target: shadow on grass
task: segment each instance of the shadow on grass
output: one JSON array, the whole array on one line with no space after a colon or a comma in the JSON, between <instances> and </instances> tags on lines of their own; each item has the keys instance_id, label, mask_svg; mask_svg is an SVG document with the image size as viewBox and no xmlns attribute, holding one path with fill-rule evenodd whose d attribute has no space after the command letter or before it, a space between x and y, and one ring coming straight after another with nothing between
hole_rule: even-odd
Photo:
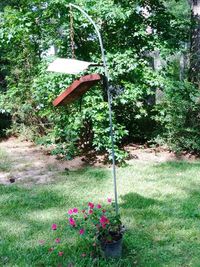
<instances>
[{"instance_id":1,"label":"shadow on grass","mask_svg":"<svg viewBox=\"0 0 200 267\"><path fill-rule=\"evenodd\" d=\"M170 169L174 171L180 170L182 171L195 170L195 169L199 171L200 167L200 161L196 161L190 162L182 160L178 161L169 161L161 163L157 165L154 165L154 168L160 170L166 170Z\"/></svg>"},{"instance_id":2,"label":"shadow on grass","mask_svg":"<svg viewBox=\"0 0 200 267\"><path fill-rule=\"evenodd\" d=\"M127 228L127 232L124 237L124 253L122 259L115 261L94 259L88 256L82 257L81 255L87 251L88 245L84 243L82 239L77 238L77 233L71 232L67 225L65 216L67 209L73 204L79 206L81 201L86 198L88 193L94 187L98 188L96 192L103 190L104 183L110 174L109 170L97 169L85 169L73 172L68 177L72 184L67 181L61 181L61 184L44 185L31 188L26 188L14 186L0 186L0 263L4 266L57 266L61 263L63 267L72 264L79 267L92 266L102 267L107 266L117 267L124 266L153 267L180 266L200 266L199 254L200 248L200 234L199 213L200 193L196 190L192 190L199 184L188 183L186 189L186 196L178 199L179 195L162 195L162 200L132 192L127 193L122 196L120 206L123 222ZM172 173L180 168L186 170L184 165L177 163L166 163L156 167L159 170L158 177L170 166ZM52 222L58 224L58 230L51 232L51 226ZM149 176L144 174L142 185L147 187L150 184L143 181ZM55 238L61 238L61 243L57 245L55 243ZM58 257L58 251L64 251L64 257ZM41 239L45 239L45 244L41 245L37 242ZM82 189L84 183L87 188L87 192L83 193ZM53 246L54 248L53 252L49 254L48 249ZM194 168L196 172L196 162ZM61 229L60 225L65 225ZM158 181L159 187L165 185L160 185Z\"/></svg>"},{"instance_id":3,"label":"shadow on grass","mask_svg":"<svg viewBox=\"0 0 200 267\"><path fill-rule=\"evenodd\" d=\"M180 206L180 216L182 217L194 219L194 220L197 219L199 223L200 215L200 191L194 190L190 192L189 191L189 196L186 200L182 201L181 205Z\"/></svg>"},{"instance_id":4,"label":"shadow on grass","mask_svg":"<svg viewBox=\"0 0 200 267\"><path fill-rule=\"evenodd\" d=\"M79 237L78 231L76 232L70 228L64 215L71 204L77 201L71 197L66 198L66 195L58 195L57 191L50 190L45 187L33 189L22 188L15 186L0 186L0 203L1 207L0 214L0 263L4 266L28 266L32 267L59 266L78 266L83 267L88 266L125 266L120 263L116 265L116 261L109 261L102 259L91 257L89 250L93 248L92 244L89 244ZM51 223L56 223L58 227L56 231L51 230ZM58 254L60 251L64 252L63 257L59 257ZM55 241L59 237L61 241L58 245ZM44 240L44 244L40 244L38 240ZM50 248L54 248L52 252L48 252ZM86 257L81 256L86 253Z\"/></svg>"},{"instance_id":5,"label":"shadow on grass","mask_svg":"<svg viewBox=\"0 0 200 267\"><path fill-rule=\"evenodd\" d=\"M57 194L57 193L50 190L46 189L31 190L26 188L14 186L4 186L0 185L0 189L1 209L0 214L4 216L10 216L10 217L18 215L21 216L27 211L32 210L30 211L46 209L59 206L62 207L66 204L67 198L64 202L63 200L63 196ZM69 199L71 198L70 196Z\"/></svg>"},{"instance_id":6,"label":"shadow on grass","mask_svg":"<svg viewBox=\"0 0 200 267\"><path fill-rule=\"evenodd\" d=\"M193 266L192 263L200 262L198 252L200 249L200 228L199 224L200 212L200 192L194 191L189 193L187 198L182 200L180 199L167 199L162 202L151 198L147 198L135 193L130 193L123 196L121 207L123 214L126 219L125 224L127 223L127 232L125 235L124 244L125 249L124 258L133 257L136 266L154 267L165 266Z\"/></svg>"},{"instance_id":7,"label":"shadow on grass","mask_svg":"<svg viewBox=\"0 0 200 267\"><path fill-rule=\"evenodd\" d=\"M37 190L33 190L25 188L21 188L16 186L4 186L0 185L0 244L0 266L54 266L57 260L56 256L50 259L49 258L48 248L52 245L47 240L51 240L56 238L64 234L59 229L53 237L51 227L53 222L60 226L61 224L66 225L66 220L64 214L66 214L66 210L70 203L76 203L72 196L60 195L52 189L43 187L41 188L37 187ZM42 247L38 243L40 239L45 239L46 244ZM38 265L38 261L44 264ZM56 243L52 241L53 244Z\"/></svg>"},{"instance_id":8,"label":"shadow on grass","mask_svg":"<svg viewBox=\"0 0 200 267\"><path fill-rule=\"evenodd\" d=\"M92 257L82 257L81 255L87 251L88 247L83 241L78 239L79 232L71 232L67 220L66 214L68 209L75 206L79 206L82 199L81 195L83 186L87 187L87 191L83 197L88 194L88 190L93 187L98 181L99 189L108 177L108 173L106 170L98 169L91 170L87 168L79 171L71 172L68 176L69 182L63 179L58 184L40 185L28 188L15 185L4 186L0 184L0 263L4 266L57 266L60 264L67 266L73 263L73 266L92 266L95 261ZM59 226L55 232L51 230L51 226L54 222ZM55 244L55 238L61 238L61 244ZM45 244L41 246L38 242L44 238ZM58 256L59 251L63 251L65 256L61 257ZM52 247L55 249L49 254L48 250Z\"/></svg>"},{"instance_id":9,"label":"shadow on grass","mask_svg":"<svg viewBox=\"0 0 200 267\"><path fill-rule=\"evenodd\" d=\"M123 201L121 205L122 208L142 209L144 209L148 207L153 205L157 205L159 202L154 199L150 198L146 198L136 193L129 193L121 197L122 201Z\"/></svg>"}]
</instances>

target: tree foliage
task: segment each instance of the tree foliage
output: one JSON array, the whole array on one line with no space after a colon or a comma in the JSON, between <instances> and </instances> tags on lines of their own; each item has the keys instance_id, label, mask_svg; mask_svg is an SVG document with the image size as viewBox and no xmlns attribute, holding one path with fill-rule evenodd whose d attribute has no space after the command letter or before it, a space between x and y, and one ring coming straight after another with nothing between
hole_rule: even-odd
<instances>
[{"instance_id":1,"label":"tree foliage","mask_svg":"<svg viewBox=\"0 0 200 267\"><path fill-rule=\"evenodd\" d=\"M43 143L57 143L56 153L64 153L68 158L83 150L91 149L110 152L110 146L108 112L107 95L102 84L89 91L82 99L66 107L56 109L52 107L52 102L72 81L76 77L54 74L46 72L47 64L54 59L47 54L49 47L54 46L57 51L57 56L64 57L71 57L69 14L68 1L64 0L60 1L54 0L43 1L39 0L23 0L19 1L3 1L0 6L1 14L0 25L1 73L6 83L1 89L0 108L11 114L13 123L13 131L24 132L28 136ZM168 57L183 48L189 33L189 25L188 13L184 16L180 16L180 12L174 13L170 5L173 1L167 2L156 0L145 0L131 1L119 0L97 1L77 0L76 4L81 6L90 14L97 23L102 33L108 62L110 79L110 89L112 93L113 114L116 150L118 160L123 159L124 153L120 148L126 142L150 140L157 135L158 129L162 126L161 132L167 133L165 120L168 115L170 102L169 88L176 88L178 78L169 73L167 65L172 64ZM78 11L74 11L75 54L77 58L97 62L102 61L97 37L95 35L93 27ZM155 72L152 67L152 53L157 49L165 62L163 70L159 72ZM165 118L159 105L155 105L156 92L159 88L166 96ZM175 3L180 11L182 6L186 7L186 3L180 1ZM101 68L90 70L102 73ZM187 84L180 85L187 90ZM168 83L170 74L172 83Z\"/></svg>"},{"instance_id":2,"label":"tree foliage","mask_svg":"<svg viewBox=\"0 0 200 267\"><path fill-rule=\"evenodd\" d=\"M198 0L195 0L191 1L191 10L192 8L191 17L191 32L190 37L191 35L190 55L190 79L200 90L200 76L199 72L200 68L200 1Z\"/></svg>"}]
</instances>

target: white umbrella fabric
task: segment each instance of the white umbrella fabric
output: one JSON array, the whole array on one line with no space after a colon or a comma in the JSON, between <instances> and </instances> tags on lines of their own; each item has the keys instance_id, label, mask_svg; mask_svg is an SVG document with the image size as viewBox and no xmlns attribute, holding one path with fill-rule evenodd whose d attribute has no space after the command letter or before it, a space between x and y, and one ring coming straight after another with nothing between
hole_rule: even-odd
<instances>
[{"instance_id":1,"label":"white umbrella fabric","mask_svg":"<svg viewBox=\"0 0 200 267\"><path fill-rule=\"evenodd\" d=\"M88 67L94 65L92 66L98 65L92 62L89 62L73 59L57 58L57 59L53 61L53 62L49 64L47 71L55 72L59 73L72 74L77 74L87 69Z\"/></svg>"}]
</instances>

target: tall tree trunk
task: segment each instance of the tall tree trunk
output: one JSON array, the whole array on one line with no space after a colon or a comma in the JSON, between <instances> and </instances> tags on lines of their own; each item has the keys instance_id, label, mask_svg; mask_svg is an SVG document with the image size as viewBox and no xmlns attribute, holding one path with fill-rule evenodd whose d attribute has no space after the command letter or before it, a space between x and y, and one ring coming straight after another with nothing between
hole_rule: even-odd
<instances>
[{"instance_id":1,"label":"tall tree trunk","mask_svg":"<svg viewBox=\"0 0 200 267\"><path fill-rule=\"evenodd\" d=\"M191 17L192 21L191 36L190 58L190 65L189 78L191 82L192 82L200 88L200 0L192 0L191 3Z\"/></svg>"}]
</instances>

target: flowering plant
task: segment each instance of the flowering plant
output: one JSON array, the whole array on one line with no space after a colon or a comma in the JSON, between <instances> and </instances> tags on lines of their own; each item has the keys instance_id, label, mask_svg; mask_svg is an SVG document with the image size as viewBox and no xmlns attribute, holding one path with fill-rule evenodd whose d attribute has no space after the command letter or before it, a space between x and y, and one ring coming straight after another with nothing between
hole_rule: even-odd
<instances>
[{"instance_id":1,"label":"flowering plant","mask_svg":"<svg viewBox=\"0 0 200 267\"><path fill-rule=\"evenodd\" d=\"M108 198L108 203L110 204L109 208L105 208L100 204L95 204L90 201L86 207L80 210L76 209L78 208L73 208L68 211L68 220L69 224L79 235L91 238L97 238L100 242L111 243L120 239L121 239L123 233L123 229L121 221L120 216L115 214L115 210L113 206L112 202L110 198Z\"/></svg>"}]
</instances>

